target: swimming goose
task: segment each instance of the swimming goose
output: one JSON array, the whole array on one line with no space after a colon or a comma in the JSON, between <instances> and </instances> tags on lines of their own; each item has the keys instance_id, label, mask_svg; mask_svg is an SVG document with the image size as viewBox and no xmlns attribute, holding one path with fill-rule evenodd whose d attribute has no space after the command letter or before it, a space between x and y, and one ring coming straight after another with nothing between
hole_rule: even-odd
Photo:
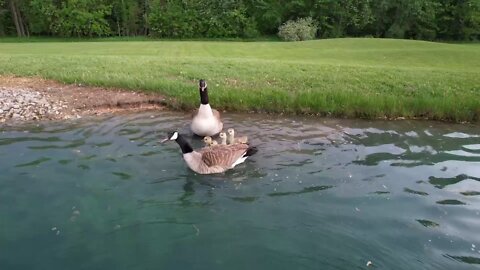
<instances>
[{"instance_id":1,"label":"swimming goose","mask_svg":"<svg viewBox=\"0 0 480 270\"><path fill-rule=\"evenodd\" d=\"M194 150L186 139L176 131L168 134L168 137L162 141L162 143L169 141L176 141L182 150L184 160L190 169L199 174L208 174L221 173L233 168L237 165L243 162L250 156L257 152L257 149L244 144L226 145L219 145L203 148L198 150Z\"/></svg>"},{"instance_id":2,"label":"swimming goose","mask_svg":"<svg viewBox=\"0 0 480 270\"><path fill-rule=\"evenodd\" d=\"M237 137L233 137L236 135L234 135L235 133L233 128L229 128L227 131L228 135L227 136L227 144L247 144L248 141L248 137L247 136Z\"/></svg>"},{"instance_id":3,"label":"swimming goose","mask_svg":"<svg viewBox=\"0 0 480 270\"><path fill-rule=\"evenodd\" d=\"M221 132L219 135L220 139L221 139L221 143L219 144L223 145L227 145L227 136L225 132Z\"/></svg>"},{"instance_id":4,"label":"swimming goose","mask_svg":"<svg viewBox=\"0 0 480 270\"><path fill-rule=\"evenodd\" d=\"M194 114L193 119L191 125L191 129L193 133L199 136L212 136L219 133L223 128L223 124L220 118L220 113L216 110L212 109L209 104L207 83L203 80L199 80L199 87L200 99L201 103L199 108Z\"/></svg>"},{"instance_id":5,"label":"swimming goose","mask_svg":"<svg viewBox=\"0 0 480 270\"><path fill-rule=\"evenodd\" d=\"M212 139L213 138L209 136L205 136L203 140L205 144L205 146L209 147L211 146L218 145L218 142L217 141Z\"/></svg>"}]
</instances>

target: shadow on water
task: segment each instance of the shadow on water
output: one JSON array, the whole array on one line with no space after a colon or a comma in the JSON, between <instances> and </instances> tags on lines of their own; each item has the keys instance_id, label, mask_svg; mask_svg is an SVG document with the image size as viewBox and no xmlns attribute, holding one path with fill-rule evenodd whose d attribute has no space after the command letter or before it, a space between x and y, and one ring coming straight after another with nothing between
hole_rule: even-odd
<instances>
[{"instance_id":1,"label":"shadow on water","mask_svg":"<svg viewBox=\"0 0 480 270\"><path fill-rule=\"evenodd\" d=\"M268 196L273 196L271 197L277 196L281 196L294 195L307 193L319 191L329 189L333 187L334 186L314 186L312 187L308 187L301 189L303 190L297 191L283 192L279 192L269 193Z\"/></svg>"},{"instance_id":2,"label":"shadow on water","mask_svg":"<svg viewBox=\"0 0 480 270\"><path fill-rule=\"evenodd\" d=\"M426 196L429 195L428 193L420 191L413 190L408 188L404 188L404 191L411 194Z\"/></svg>"},{"instance_id":3,"label":"shadow on water","mask_svg":"<svg viewBox=\"0 0 480 270\"><path fill-rule=\"evenodd\" d=\"M438 223L428 220L417 220L419 223L425 227L428 227L432 228L440 226Z\"/></svg>"},{"instance_id":4,"label":"shadow on water","mask_svg":"<svg viewBox=\"0 0 480 270\"><path fill-rule=\"evenodd\" d=\"M458 200L452 199L449 199L445 200L438 201L435 203L442 205L463 205L467 204L463 202Z\"/></svg>"},{"instance_id":5,"label":"shadow on water","mask_svg":"<svg viewBox=\"0 0 480 270\"><path fill-rule=\"evenodd\" d=\"M40 165L40 164L51 160L51 158L43 157L38 159L37 159L33 161L16 165L15 167L28 167Z\"/></svg>"},{"instance_id":6,"label":"shadow on water","mask_svg":"<svg viewBox=\"0 0 480 270\"><path fill-rule=\"evenodd\" d=\"M446 254L444 256L451 259L465 263L470 264L476 265L480 265L480 257L461 256L454 256Z\"/></svg>"},{"instance_id":7,"label":"shadow on water","mask_svg":"<svg viewBox=\"0 0 480 270\"><path fill-rule=\"evenodd\" d=\"M432 177L434 176L429 177L429 183L440 189L441 189L449 185L453 185L465 180L471 179L476 181L480 181L480 178L478 177L469 176L464 174L461 174L454 177L448 177L444 178L438 177Z\"/></svg>"}]
</instances>

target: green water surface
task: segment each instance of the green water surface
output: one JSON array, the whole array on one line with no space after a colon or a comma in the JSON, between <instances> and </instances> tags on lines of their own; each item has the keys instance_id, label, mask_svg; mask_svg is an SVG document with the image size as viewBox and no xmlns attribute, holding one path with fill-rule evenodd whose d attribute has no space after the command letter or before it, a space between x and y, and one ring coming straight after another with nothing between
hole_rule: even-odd
<instances>
[{"instance_id":1,"label":"green water surface","mask_svg":"<svg viewBox=\"0 0 480 270\"><path fill-rule=\"evenodd\" d=\"M79 120L75 122L31 123L14 127L0 126L0 269L319 269L480 269L480 128L476 126L410 121L373 121L275 117L262 115L229 115L225 117L225 127L235 127L238 135L247 135L260 152L233 170L221 175L198 176L187 168L175 143L159 145L167 130L179 129L199 148L201 140L192 138L188 128L189 117L179 113L157 112Z\"/></svg>"}]
</instances>

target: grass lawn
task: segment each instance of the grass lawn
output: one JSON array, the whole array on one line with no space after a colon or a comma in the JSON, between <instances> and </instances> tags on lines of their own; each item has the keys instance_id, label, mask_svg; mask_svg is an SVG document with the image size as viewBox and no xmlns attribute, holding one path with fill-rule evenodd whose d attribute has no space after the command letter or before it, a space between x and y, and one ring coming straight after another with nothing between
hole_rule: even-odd
<instances>
[{"instance_id":1,"label":"grass lawn","mask_svg":"<svg viewBox=\"0 0 480 270\"><path fill-rule=\"evenodd\" d=\"M24 76L39 76L69 83L73 82L158 92L174 98L173 107L186 109L198 107L197 79L204 78L208 81L211 104L217 108L242 111L260 111L294 113L315 113L338 116L371 118L384 117L424 117L457 121L480 121L480 44L451 44L404 40L374 39L336 39L301 42L236 42L214 41L122 41L88 42L18 42L3 42L0 38L0 74L14 74Z\"/></svg>"}]
</instances>

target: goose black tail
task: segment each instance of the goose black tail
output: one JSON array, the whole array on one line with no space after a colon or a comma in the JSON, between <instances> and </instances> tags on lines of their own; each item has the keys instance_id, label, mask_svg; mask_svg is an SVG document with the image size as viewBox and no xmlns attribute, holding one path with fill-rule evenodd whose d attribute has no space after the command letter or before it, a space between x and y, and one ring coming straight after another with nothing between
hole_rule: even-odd
<instances>
[{"instance_id":1,"label":"goose black tail","mask_svg":"<svg viewBox=\"0 0 480 270\"><path fill-rule=\"evenodd\" d=\"M257 153L258 149L257 148L252 146L253 147L249 147L246 152L244 156L251 156L256 153Z\"/></svg>"}]
</instances>

